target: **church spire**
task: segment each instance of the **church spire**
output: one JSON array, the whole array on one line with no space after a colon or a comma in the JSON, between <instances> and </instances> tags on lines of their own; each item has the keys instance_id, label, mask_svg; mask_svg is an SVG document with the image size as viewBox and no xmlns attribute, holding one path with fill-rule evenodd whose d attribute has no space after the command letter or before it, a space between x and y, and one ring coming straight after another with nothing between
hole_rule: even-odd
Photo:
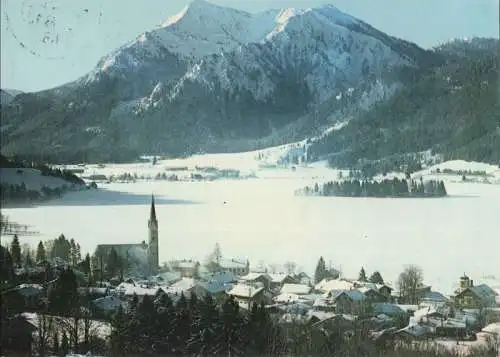
<instances>
[{"instance_id":1,"label":"church spire","mask_svg":"<svg viewBox=\"0 0 500 357\"><path fill-rule=\"evenodd\" d=\"M154 199L154 195L152 193L151 201L150 216L150 220L151 222L155 222L156 220L156 215Z\"/></svg>"}]
</instances>

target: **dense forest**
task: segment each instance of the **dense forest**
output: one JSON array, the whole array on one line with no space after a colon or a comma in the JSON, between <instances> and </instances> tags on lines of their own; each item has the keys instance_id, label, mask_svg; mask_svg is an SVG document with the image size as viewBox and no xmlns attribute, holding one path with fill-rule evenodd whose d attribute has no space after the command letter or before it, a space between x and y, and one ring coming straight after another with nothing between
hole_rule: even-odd
<instances>
[{"instance_id":1,"label":"dense forest","mask_svg":"<svg viewBox=\"0 0 500 357\"><path fill-rule=\"evenodd\" d=\"M441 154L444 160L460 159L485 162L495 164L500 163L500 122L499 77L500 66L498 54L494 49L500 47L497 40L492 49L473 56L466 56L467 51L458 52L444 65L422 74L415 82L394 95L389 101L379 104L372 110L352 119L348 125L313 143L309 150L309 156L314 159L321 158L328 158L332 166L354 168L364 163L373 165L384 158L394 158L386 162L389 170L395 167L398 161L410 154L432 149L434 153ZM437 50L451 52L450 47Z\"/></svg>"},{"instance_id":2,"label":"dense forest","mask_svg":"<svg viewBox=\"0 0 500 357\"><path fill-rule=\"evenodd\" d=\"M443 181L430 180L425 182L422 180L418 181L395 178L391 180L387 179L381 181L357 180L332 181L320 185L317 183L312 187L306 187L296 193L298 194L324 196L359 197L443 197L448 195Z\"/></svg>"}]
</instances>

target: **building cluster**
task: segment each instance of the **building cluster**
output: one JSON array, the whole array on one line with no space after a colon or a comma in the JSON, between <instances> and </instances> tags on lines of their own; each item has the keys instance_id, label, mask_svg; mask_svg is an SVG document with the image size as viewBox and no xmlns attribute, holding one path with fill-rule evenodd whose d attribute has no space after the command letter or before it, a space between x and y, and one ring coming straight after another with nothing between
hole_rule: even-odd
<instances>
[{"instance_id":1,"label":"building cluster","mask_svg":"<svg viewBox=\"0 0 500 357\"><path fill-rule=\"evenodd\" d=\"M249 261L217 258L217 263L209 266L190 260L173 261L164 268L158 268L158 223L153 199L150 212L148 244L132 245L102 245L101 250L115 249L120 254L130 254L135 248L144 251L144 261L150 274L128 272L122 279L112 279L89 286L80 285L79 292L82 296L90 297L92 314L99 318L109 317L120 308L126 310L133 299L141 300L146 294L156 299L167 293L174 302L184 296L188 299L193 293L200 297L211 294L217 302L232 296L239 305L242 312L250 311L254 304L264 305L272 315L283 325L300 324L322 328L353 325L362 321L368 326L373 339L400 338L406 340L424 340L430 338L451 338L464 340L476 335L488 324L500 320L500 291L483 284L475 285L472 279L464 275L459 282L459 287L452 296L446 296L428 286L420 285L416 291L418 303L411 305L403 304L397 291L389 284L376 284L354 279L328 278L314 284L311 278L305 273L270 273L266 271L252 271ZM9 294L17 294L19 303L28 308L37 306L39 300L44 298L44 287L36 284L22 284L10 290ZM488 330L500 330L500 324L489 325Z\"/></svg>"}]
</instances>

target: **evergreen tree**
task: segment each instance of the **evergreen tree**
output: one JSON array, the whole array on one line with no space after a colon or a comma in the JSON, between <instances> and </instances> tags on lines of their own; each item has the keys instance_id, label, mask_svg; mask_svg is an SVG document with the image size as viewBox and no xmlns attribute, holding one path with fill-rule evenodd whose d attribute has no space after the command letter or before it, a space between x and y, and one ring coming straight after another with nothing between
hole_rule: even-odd
<instances>
[{"instance_id":1,"label":"evergreen tree","mask_svg":"<svg viewBox=\"0 0 500 357\"><path fill-rule=\"evenodd\" d=\"M42 241L40 241L37 247L36 258L36 262L38 263L42 262L46 260L46 253L44 245Z\"/></svg>"},{"instance_id":2,"label":"evergreen tree","mask_svg":"<svg viewBox=\"0 0 500 357\"><path fill-rule=\"evenodd\" d=\"M76 255L76 244L73 238L71 238L70 243L70 260L73 267L76 266L77 262Z\"/></svg>"},{"instance_id":3,"label":"evergreen tree","mask_svg":"<svg viewBox=\"0 0 500 357\"><path fill-rule=\"evenodd\" d=\"M31 256L31 253L29 249L28 249L25 254L24 262L26 267L32 267L34 264L34 262Z\"/></svg>"},{"instance_id":4,"label":"evergreen tree","mask_svg":"<svg viewBox=\"0 0 500 357\"><path fill-rule=\"evenodd\" d=\"M375 271L370 277L369 280L370 283L379 284L384 284L384 281L379 271Z\"/></svg>"},{"instance_id":5,"label":"evergreen tree","mask_svg":"<svg viewBox=\"0 0 500 357\"><path fill-rule=\"evenodd\" d=\"M211 354L220 355L242 356L246 355L248 342L247 341L247 337L245 331L245 323L239 312L239 306L232 296L223 303L220 324L220 333L217 334Z\"/></svg>"},{"instance_id":6,"label":"evergreen tree","mask_svg":"<svg viewBox=\"0 0 500 357\"><path fill-rule=\"evenodd\" d=\"M128 351L129 338L128 331L128 325L129 321L121 306L120 306L117 311L113 316L111 320L111 329L110 340L111 354L114 356L124 356Z\"/></svg>"},{"instance_id":7,"label":"evergreen tree","mask_svg":"<svg viewBox=\"0 0 500 357\"><path fill-rule=\"evenodd\" d=\"M315 281L316 284L323 280L327 275L326 266L323 257L320 257L320 258L317 264L314 277Z\"/></svg>"},{"instance_id":8,"label":"evergreen tree","mask_svg":"<svg viewBox=\"0 0 500 357\"><path fill-rule=\"evenodd\" d=\"M366 274L366 273L363 267L362 267L359 273L358 280L358 281L363 282L367 282L368 280Z\"/></svg>"},{"instance_id":9,"label":"evergreen tree","mask_svg":"<svg viewBox=\"0 0 500 357\"><path fill-rule=\"evenodd\" d=\"M188 350L193 353L198 353L201 355L205 355L215 347L214 341L218 332L219 314L217 306L211 295L207 294L200 302L199 307L199 314L192 323L193 327L191 337L188 342Z\"/></svg>"},{"instance_id":10,"label":"evergreen tree","mask_svg":"<svg viewBox=\"0 0 500 357\"><path fill-rule=\"evenodd\" d=\"M53 337L53 342L52 351L55 356L58 356L60 352L59 343L59 336L57 331L55 331Z\"/></svg>"},{"instance_id":11,"label":"evergreen tree","mask_svg":"<svg viewBox=\"0 0 500 357\"><path fill-rule=\"evenodd\" d=\"M76 276L71 269L65 269L60 273L59 278L55 283L49 294L49 309L54 312L66 316L70 316L79 309L79 296L77 290L77 285Z\"/></svg>"},{"instance_id":12,"label":"evergreen tree","mask_svg":"<svg viewBox=\"0 0 500 357\"><path fill-rule=\"evenodd\" d=\"M61 343L61 349L60 349L62 357L63 356L67 356L69 352L69 341L66 332L63 332Z\"/></svg>"},{"instance_id":13,"label":"evergreen tree","mask_svg":"<svg viewBox=\"0 0 500 357\"><path fill-rule=\"evenodd\" d=\"M20 267L21 265L21 249L18 237L17 235L14 235L11 245L11 249L10 251L12 258L13 263L15 267Z\"/></svg>"},{"instance_id":14,"label":"evergreen tree","mask_svg":"<svg viewBox=\"0 0 500 357\"><path fill-rule=\"evenodd\" d=\"M11 254L8 249L2 246L0 246L0 270L1 268L0 277L0 282L9 281L14 277L14 267L13 260Z\"/></svg>"},{"instance_id":15,"label":"evergreen tree","mask_svg":"<svg viewBox=\"0 0 500 357\"><path fill-rule=\"evenodd\" d=\"M87 253L83 262L82 267L83 272L87 275L90 276L91 272L91 262L89 253Z\"/></svg>"},{"instance_id":16,"label":"evergreen tree","mask_svg":"<svg viewBox=\"0 0 500 357\"><path fill-rule=\"evenodd\" d=\"M155 334L155 344L156 346L155 351L161 355L171 355L174 341L172 334L173 334L173 327L172 323L175 313L173 303L168 294L162 294L155 302L157 313L157 319L156 326L154 330Z\"/></svg>"}]
</instances>

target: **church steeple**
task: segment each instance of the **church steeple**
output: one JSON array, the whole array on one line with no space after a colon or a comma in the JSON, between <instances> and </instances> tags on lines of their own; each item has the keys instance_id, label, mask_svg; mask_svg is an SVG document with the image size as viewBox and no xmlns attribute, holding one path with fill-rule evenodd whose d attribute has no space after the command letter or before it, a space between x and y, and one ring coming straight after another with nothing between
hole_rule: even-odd
<instances>
[{"instance_id":1,"label":"church steeple","mask_svg":"<svg viewBox=\"0 0 500 357\"><path fill-rule=\"evenodd\" d=\"M154 199L154 194L151 198L150 217L148 223L149 234L148 245L148 257L149 269L151 274L155 274L159 266L159 257L158 226L158 222L156 216L155 204Z\"/></svg>"},{"instance_id":2,"label":"church steeple","mask_svg":"<svg viewBox=\"0 0 500 357\"><path fill-rule=\"evenodd\" d=\"M150 217L150 222L155 222L157 221L156 217L155 204L154 200L154 196L152 193L151 200Z\"/></svg>"}]
</instances>

